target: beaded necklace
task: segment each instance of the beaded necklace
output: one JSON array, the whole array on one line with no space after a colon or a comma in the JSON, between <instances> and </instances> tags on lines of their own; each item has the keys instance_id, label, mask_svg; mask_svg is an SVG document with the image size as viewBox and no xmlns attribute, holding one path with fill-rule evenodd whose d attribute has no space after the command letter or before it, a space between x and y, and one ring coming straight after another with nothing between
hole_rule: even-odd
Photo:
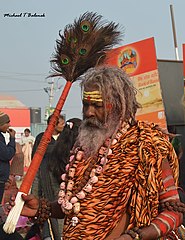
<instances>
[{"instance_id":1,"label":"beaded necklace","mask_svg":"<svg viewBox=\"0 0 185 240\"><path fill-rule=\"evenodd\" d=\"M79 162L83 159L84 155L83 150L79 147L76 148L70 158L69 162L66 166L66 173L61 176L62 181L60 185L60 190L58 194L58 202L61 206L62 211L66 214L74 214L71 220L72 226L76 226L78 222L78 218L77 216L80 211L80 200L84 199L88 193L90 193L93 189L93 185L98 182L98 175L102 174L108 161L108 156L112 154L111 146L117 143L122 135L126 132L129 127L129 124L124 123L121 129L117 131L116 135L113 139L109 138L104 142L103 146L100 147L98 154L95 158L88 158L87 161L89 165L85 171L84 176L80 183L75 185L75 174L77 170L77 166ZM94 165L99 164L96 166Z\"/></svg>"}]
</instances>

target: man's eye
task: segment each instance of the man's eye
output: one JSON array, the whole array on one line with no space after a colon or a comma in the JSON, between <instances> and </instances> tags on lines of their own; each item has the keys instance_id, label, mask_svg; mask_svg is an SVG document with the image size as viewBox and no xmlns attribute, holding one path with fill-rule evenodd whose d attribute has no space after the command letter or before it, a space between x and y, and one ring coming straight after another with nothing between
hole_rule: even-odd
<instances>
[{"instance_id":1,"label":"man's eye","mask_svg":"<svg viewBox=\"0 0 185 240\"><path fill-rule=\"evenodd\" d=\"M87 103L83 103L83 105L84 107L88 107L90 105Z\"/></svg>"},{"instance_id":2,"label":"man's eye","mask_svg":"<svg viewBox=\"0 0 185 240\"><path fill-rule=\"evenodd\" d=\"M100 104L95 103L94 106L97 108L101 108L104 107Z\"/></svg>"}]
</instances>

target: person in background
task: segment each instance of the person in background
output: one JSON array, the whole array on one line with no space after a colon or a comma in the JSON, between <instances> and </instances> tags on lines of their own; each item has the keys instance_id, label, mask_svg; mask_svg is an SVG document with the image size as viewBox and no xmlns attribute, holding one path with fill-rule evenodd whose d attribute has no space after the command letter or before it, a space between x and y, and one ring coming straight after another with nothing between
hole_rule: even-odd
<instances>
[{"instance_id":1,"label":"person in background","mask_svg":"<svg viewBox=\"0 0 185 240\"><path fill-rule=\"evenodd\" d=\"M65 123L65 117L63 115L59 115L59 117L53 132L52 135L50 143L48 146L47 150L46 151L46 157L49 149L49 153L50 151L50 145L53 145L62 131L64 127ZM34 155L40 142L42 137L44 133L45 132L42 132L40 133L36 136L32 151L32 159ZM47 125L48 125L52 116L53 115L50 115L47 120Z\"/></svg>"},{"instance_id":2,"label":"person in background","mask_svg":"<svg viewBox=\"0 0 185 240\"><path fill-rule=\"evenodd\" d=\"M16 134L15 130L11 129L10 126L10 119L8 115L0 111L0 203L1 203L4 191L5 185L9 177L10 171L10 162L13 157L14 156L16 151L15 142L15 134ZM10 143L6 144L5 138L3 134L7 133L8 131L10 138L9 137L9 142Z\"/></svg>"},{"instance_id":3,"label":"person in background","mask_svg":"<svg viewBox=\"0 0 185 240\"><path fill-rule=\"evenodd\" d=\"M24 155L24 167L28 168L29 167L31 162L31 158L32 150L35 139L31 134L31 133L30 129L26 128L24 131L24 133L21 138L20 142L19 142L22 147L22 151Z\"/></svg>"},{"instance_id":4,"label":"person in background","mask_svg":"<svg viewBox=\"0 0 185 240\"><path fill-rule=\"evenodd\" d=\"M21 145L17 142L16 143L16 152L13 158L12 159L10 169L10 174L14 176L15 177L17 182L18 182L22 179L24 172L24 154L23 154Z\"/></svg>"},{"instance_id":5,"label":"person in background","mask_svg":"<svg viewBox=\"0 0 185 240\"><path fill-rule=\"evenodd\" d=\"M69 163L69 157L72 149L77 138L80 125L82 120L78 118L72 118L68 120L67 120L63 130L59 136L50 155L49 160L48 167L49 165L49 173L50 175L52 192L54 193L52 197L50 195L48 191L49 187L50 186L45 185L45 194L46 198L50 201L54 201L51 199L57 199L58 194L58 190L60 186L61 181L61 175L66 172L66 167ZM63 227L63 220L59 219L57 220L58 224L58 227L60 235L62 235ZM52 226L56 224L55 223L51 217L51 229L55 229L56 228ZM47 182L46 180L47 184L51 184Z\"/></svg>"},{"instance_id":6,"label":"person in background","mask_svg":"<svg viewBox=\"0 0 185 240\"><path fill-rule=\"evenodd\" d=\"M70 151L71 151L74 144L78 135L79 128L82 120L78 118L72 118L68 120L67 120L63 130L61 134L59 136L53 149L49 159L49 168L52 173L52 175L56 180L58 183L58 187L61 182L61 176L66 170L66 166L69 162ZM54 190L56 191L58 196L58 188Z\"/></svg>"},{"instance_id":7,"label":"person in background","mask_svg":"<svg viewBox=\"0 0 185 240\"><path fill-rule=\"evenodd\" d=\"M2 204L10 199L5 199L5 193L8 188L9 184L9 175L11 181L12 177L11 175L10 177L10 162L13 157L14 156L16 151L15 146L15 130L11 129L10 126L10 120L9 116L1 111L0 112L0 239L5 240L23 240L23 239L20 234L16 232L12 234L6 234L3 230L3 224L6 218L6 214L4 212L4 204ZM3 134L7 133L8 132L10 136L10 139L8 144L6 144L5 138Z\"/></svg>"},{"instance_id":8,"label":"person in background","mask_svg":"<svg viewBox=\"0 0 185 240\"><path fill-rule=\"evenodd\" d=\"M103 66L98 66L90 69L80 77L83 96L83 118L77 139L70 157L70 162L66 169L66 173L61 176L61 182L57 201L38 200L34 195L21 195L25 202L21 214L31 217L37 216L37 221L40 225L50 217L57 218L64 218L63 239L103 240L123 240L140 239L145 240L168 239L168 234L173 235L173 239L183 239L177 236L176 230L182 224L185 205L180 201L178 193L178 160L173 147L169 140L168 133L163 131L157 124L136 120L136 113L139 106L136 97L136 91L130 78L123 70L117 67ZM10 202L10 208L15 204L13 197Z\"/></svg>"},{"instance_id":9,"label":"person in background","mask_svg":"<svg viewBox=\"0 0 185 240\"><path fill-rule=\"evenodd\" d=\"M60 115L57 122L52 135L51 140L48 145L40 166L33 183L32 185L31 192L38 197L41 198L45 197L53 200L56 196L53 189L58 187L58 183L52 179L51 181L51 175L49 172L48 168L49 158L53 149L54 146L59 136L63 130L65 123L65 119L63 115ZM52 220L48 220L44 225L41 232L41 238L45 240L53 239L51 238L53 233L54 240L60 240L60 235L58 229L58 224L56 219L50 219ZM44 132L42 132L36 136L35 142L33 148L32 155L32 159L36 151ZM47 119L47 123L48 125L52 116L52 115ZM51 231L51 223L52 225L52 234Z\"/></svg>"}]
</instances>

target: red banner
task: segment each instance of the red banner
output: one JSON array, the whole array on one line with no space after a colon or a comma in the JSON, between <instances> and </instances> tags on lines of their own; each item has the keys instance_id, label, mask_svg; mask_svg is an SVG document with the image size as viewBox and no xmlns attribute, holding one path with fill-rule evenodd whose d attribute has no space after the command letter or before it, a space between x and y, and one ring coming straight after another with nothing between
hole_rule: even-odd
<instances>
[{"instance_id":1,"label":"red banner","mask_svg":"<svg viewBox=\"0 0 185 240\"><path fill-rule=\"evenodd\" d=\"M162 98L158 71L156 53L154 41L154 38L150 38L144 40L123 46L112 50L107 53L106 63L110 65L117 66L124 70L128 74L129 74L132 80L134 85L138 91L137 96L137 100L143 107L137 111L137 119L152 122L158 123L162 127L166 128L166 120Z\"/></svg>"}]
</instances>

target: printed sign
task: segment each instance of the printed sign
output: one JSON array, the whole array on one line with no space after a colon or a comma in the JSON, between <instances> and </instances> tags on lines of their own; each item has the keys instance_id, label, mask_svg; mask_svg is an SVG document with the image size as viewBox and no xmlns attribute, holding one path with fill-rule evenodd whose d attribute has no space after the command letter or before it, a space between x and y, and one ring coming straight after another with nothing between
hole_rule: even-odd
<instances>
[{"instance_id":1,"label":"printed sign","mask_svg":"<svg viewBox=\"0 0 185 240\"><path fill-rule=\"evenodd\" d=\"M120 67L124 71L130 76L133 81L133 83L138 92L137 97L138 102L141 104L142 108L138 110L136 116L138 120L141 120L158 123L161 127L166 128L166 120L163 102L161 92L159 76L157 64L156 52L155 49L154 38L150 38L144 40L127 45L117 48L112 50L107 53L106 64Z\"/></svg>"}]
</instances>

